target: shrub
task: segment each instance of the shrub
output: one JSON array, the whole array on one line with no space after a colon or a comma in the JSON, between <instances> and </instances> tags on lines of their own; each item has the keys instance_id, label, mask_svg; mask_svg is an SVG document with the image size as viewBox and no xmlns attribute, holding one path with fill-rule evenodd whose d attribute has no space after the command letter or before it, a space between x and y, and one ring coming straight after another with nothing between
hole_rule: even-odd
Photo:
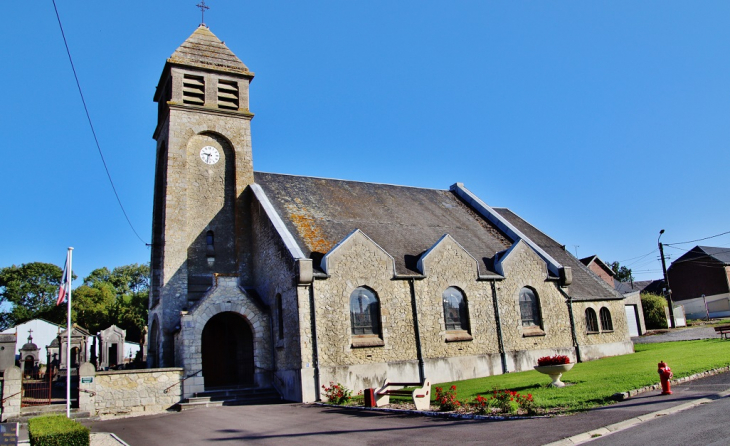
<instances>
[{"instance_id":1,"label":"shrub","mask_svg":"<svg viewBox=\"0 0 730 446\"><path fill-rule=\"evenodd\" d=\"M659 329L668 328L668 325L664 308L667 307L667 300L662 296L650 293L641 293L641 300L647 329Z\"/></svg>"},{"instance_id":2,"label":"shrub","mask_svg":"<svg viewBox=\"0 0 730 446\"><path fill-rule=\"evenodd\" d=\"M506 413L513 414L517 412L519 405L517 401L515 401L516 392L507 390L497 390L495 389L492 397L495 401L495 405L502 413Z\"/></svg>"},{"instance_id":3,"label":"shrub","mask_svg":"<svg viewBox=\"0 0 730 446\"><path fill-rule=\"evenodd\" d=\"M69 419L63 415L52 415L50 416L43 416L30 419L28 423L28 431L31 446L90 446L90 432L88 428L73 420Z\"/></svg>"},{"instance_id":4,"label":"shrub","mask_svg":"<svg viewBox=\"0 0 730 446\"><path fill-rule=\"evenodd\" d=\"M456 395L456 386L452 385L449 389L444 391L441 387L436 387L436 401L439 406L439 410L444 411L451 411L455 410L463 404L457 400Z\"/></svg>"},{"instance_id":5,"label":"shrub","mask_svg":"<svg viewBox=\"0 0 730 446\"><path fill-rule=\"evenodd\" d=\"M498 408L502 413L513 414L517 413L518 409L522 409L529 414L535 413L536 407L531 394L521 395L515 391L507 390L499 390L495 389L491 399L492 403L490 405Z\"/></svg>"},{"instance_id":6,"label":"shrub","mask_svg":"<svg viewBox=\"0 0 730 446\"><path fill-rule=\"evenodd\" d=\"M329 403L337 405L345 404L349 402L351 398L352 391L339 383L336 384L330 381L330 387L322 386L323 390L324 388L325 395Z\"/></svg>"},{"instance_id":7,"label":"shrub","mask_svg":"<svg viewBox=\"0 0 730 446\"><path fill-rule=\"evenodd\" d=\"M482 415L492 412L489 410L493 407L495 400L492 398L486 398L480 395L478 395L470 404L474 411L478 414Z\"/></svg>"},{"instance_id":8,"label":"shrub","mask_svg":"<svg viewBox=\"0 0 730 446\"><path fill-rule=\"evenodd\" d=\"M536 413L536 405L533 399L532 394L522 395L517 394L517 398L518 404L527 414L531 415Z\"/></svg>"},{"instance_id":9,"label":"shrub","mask_svg":"<svg viewBox=\"0 0 730 446\"><path fill-rule=\"evenodd\" d=\"M563 355L556 355L554 356L547 356L538 358L538 366L559 365L566 364L570 364L570 357Z\"/></svg>"}]
</instances>

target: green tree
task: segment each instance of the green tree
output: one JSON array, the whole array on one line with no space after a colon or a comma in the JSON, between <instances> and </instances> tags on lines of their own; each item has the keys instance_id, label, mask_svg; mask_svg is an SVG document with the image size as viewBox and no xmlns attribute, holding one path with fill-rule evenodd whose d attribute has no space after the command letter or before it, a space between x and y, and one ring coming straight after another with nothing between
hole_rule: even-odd
<instances>
[{"instance_id":1,"label":"green tree","mask_svg":"<svg viewBox=\"0 0 730 446\"><path fill-rule=\"evenodd\" d=\"M145 264L131 264L117 267L110 271L107 267L95 269L84 280L84 285L76 289L73 301L74 312L77 322L94 333L113 324L127 331L127 339L138 342L147 319L150 273L149 266Z\"/></svg>"},{"instance_id":2,"label":"green tree","mask_svg":"<svg viewBox=\"0 0 730 446\"><path fill-rule=\"evenodd\" d=\"M116 291L110 283L98 281L90 285L86 283L73 290L72 301L72 320L79 325L94 333L106 328L114 323L114 309L116 302Z\"/></svg>"},{"instance_id":3,"label":"green tree","mask_svg":"<svg viewBox=\"0 0 730 446\"><path fill-rule=\"evenodd\" d=\"M664 309L668 306L667 300L662 296L651 293L641 293L641 300L647 329L662 329L668 327L667 317Z\"/></svg>"},{"instance_id":4,"label":"green tree","mask_svg":"<svg viewBox=\"0 0 730 446\"><path fill-rule=\"evenodd\" d=\"M64 313L56 308L56 302L63 272L61 268L53 264L37 262L0 268L0 304L10 304L8 311L3 312L0 318L0 328L4 329L34 318L42 318L55 322L61 322Z\"/></svg>"},{"instance_id":5,"label":"green tree","mask_svg":"<svg viewBox=\"0 0 730 446\"><path fill-rule=\"evenodd\" d=\"M608 266L611 268L615 275L615 278L621 282L629 282L633 281L632 270L624 266L620 266L618 261L608 263Z\"/></svg>"}]
</instances>

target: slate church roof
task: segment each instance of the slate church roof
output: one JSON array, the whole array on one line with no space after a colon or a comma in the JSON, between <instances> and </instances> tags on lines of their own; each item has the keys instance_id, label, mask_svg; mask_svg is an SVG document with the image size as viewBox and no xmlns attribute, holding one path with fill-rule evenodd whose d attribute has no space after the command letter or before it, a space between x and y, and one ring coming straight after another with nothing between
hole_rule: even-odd
<instances>
[{"instance_id":1,"label":"slate church roof","mask_svg":"<svg viewBox=\"0 0 730 446\"><path fill-rule=\"evenodd\" d=\"M418 259L445 234L449 234L478 261L480 275L495 276L494 267L495 254L505 251L516 241L475 210L452 191L268 173L254 172L255 183L259 185L306 257L312 258L316 269L325 254L354 230L358 228L395 258L397 275L420 275L417 265ZM571 296L576 300L621 299L621 295L592 274L586 267L559 244L507 209L501 208L496 211L562 265L572 267L574 281L569 290Z\"/></svg>"},{"instance_id":2,"label":"slate church roof","mask_svg":"<svg viewBox=\"0 0 730 446\"><path fill-rule=\"evenodd\" d=\"M582 262L565 249L563 245L554 240L527 222L507 208L494 208L499 213L551 256L563 265L572 268L573 283L570 287L569 292L572 297L577 300L608 299L619 299L623 297L586 267Z\"/></svg>"},{"instance_id":3,"label":"slate church roof","mask_svg":"<svg viewBox=\"0 0 730 446\"><path fill-rule=\"evenodd\" d=\"M320 258L355 229L360 229L395 258L396 273L406 275L420 275L416 265L419 257L435 244L447 232L479 261L480 274L494 274L492 260L496 253L508 249L513 243L500 230L479 216L450 191L360 182L255 172L255 182L261 186L290 232L297 240L305 255L314 259L317 267Z\"/></svg>"}]
</instances>

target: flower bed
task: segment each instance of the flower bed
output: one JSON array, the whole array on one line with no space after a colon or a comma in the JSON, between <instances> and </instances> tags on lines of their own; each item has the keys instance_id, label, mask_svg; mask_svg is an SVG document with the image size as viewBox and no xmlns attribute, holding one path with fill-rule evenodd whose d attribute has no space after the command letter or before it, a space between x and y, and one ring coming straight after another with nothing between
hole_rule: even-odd
<instances>
[{"instance_id":1,"label":"flower bed","mask_svg":"<svg viewBox=\"0 0 730 446\"><path fill-rule=\"evenodd\" d=\"M531 394L522 395L515 391L494 389L491 394L483 395L477 395L472 401L461 401L457 399L457 387L453 384L450 388L444 389L436 386L436 396L434 404L438 406L438 410L444 412L453 412L462 414L495 415L507 416L512 415L534 415L538 412ZM412 403L393 401L388 406L405 409L410 409L415 407Z\"/></svg>"}]
</instances>

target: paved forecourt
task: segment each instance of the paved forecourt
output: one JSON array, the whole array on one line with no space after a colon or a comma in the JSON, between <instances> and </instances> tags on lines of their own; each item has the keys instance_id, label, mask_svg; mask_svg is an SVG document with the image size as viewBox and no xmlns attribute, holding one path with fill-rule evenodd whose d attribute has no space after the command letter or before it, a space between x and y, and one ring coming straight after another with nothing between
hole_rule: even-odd
<instances>
[{"instance_id":1,"label":"paved forecourt","mask_svg":"<svg viewBox=\"0 0 730 446\"><path fill-rule=\"evenodd\" d=\"M370 444L384 442L431 444L451 442L456 438L461 442L486 442L508 445L543 445L672 407L703 398L713 398L730 388L730 374L725 373L674 386L674 395L661 396L658 391L648 392L619 403L575 415L549 418L519 419L503 421L461 420L303 404L288 404L261 406L242 406L211 408L177 413L87 423L94 432L112 432L130 445L167 444L181 444L192 445L225 442L256 442L260 444L279 444L284 441L306 444Z\"/></svg>"}]
</instances>

